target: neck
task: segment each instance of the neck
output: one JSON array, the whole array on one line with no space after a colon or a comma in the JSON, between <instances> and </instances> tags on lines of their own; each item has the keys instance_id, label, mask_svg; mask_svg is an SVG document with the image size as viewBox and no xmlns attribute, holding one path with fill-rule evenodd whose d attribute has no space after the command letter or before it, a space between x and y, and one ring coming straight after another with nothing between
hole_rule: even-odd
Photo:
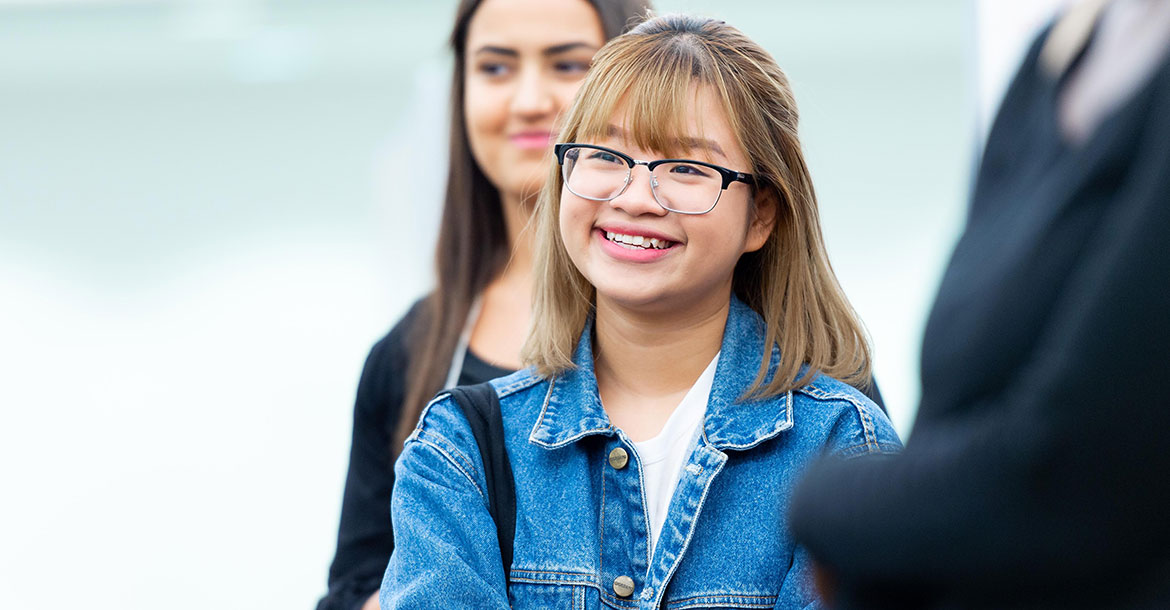
<instances>
[{"instance_id":1,"label":"neck","mask_svg":"<svg viewBox=\"0 0 1170 610\"><path fill-rule=\"evenodd\" d=\"M703 306L673 315L637 312L609 301L598 295L595 322L595 370L603 400L612 391L652 398L676 395L687 392L720 349L730 304L729 295L721 299L712 299Z\"/></svg>"},{"instance_id":2,"label":"neck","mask_svg":"<svg viewBox=\"0 0 1170 610\"><path fill-rule=\"evenodd\" d=\"M509 260L499 279L509 283L516 282L526 284L531 284L532 265L533 233L528 226L533 199L513 193L501 193L501 206L511 249Z\"/></svg>"},{"instance_id":3,"label":"neck","mask_svg":"<svg viewBox=\"0 0 1170 610\"><path fill-rule=\"evenodd\" d=\"M529 323L532 292L532 233L527 227L529 210L520 198L501 193L502 212L509 244L508 258L504 266L488 284L481 295L482 307L474 324L469 345L476 355L500 366L511 368L521 368L519 356Z\"/></svg>"}]
</instances>

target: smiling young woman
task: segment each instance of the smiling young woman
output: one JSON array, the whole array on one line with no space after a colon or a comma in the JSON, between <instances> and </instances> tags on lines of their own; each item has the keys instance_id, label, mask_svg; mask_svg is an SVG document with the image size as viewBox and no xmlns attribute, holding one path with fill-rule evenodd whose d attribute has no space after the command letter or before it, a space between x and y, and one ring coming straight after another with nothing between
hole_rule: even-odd
<instances>
[{"instance_id":1,"label":"smiling young woman","mask_svg":"<svg viewBox=\"0 0 1170 610\"><path fill-rule=\"evenodd\" d=\"M499 400L503 439L514 482L515 524L512 553L504 552L489 506L488 475L471 425L449 392L430 402L400 454L392 505L398 538L379 596L384 608L464 607L481 608L804 608L816 604L810 557L792 538L785 517L792 487L806 464L823 453L849 458L899 451L901 444L881 409L853 386L870 380L870 355L864 331L831 271L821 234L815 196L798 138L796 105L785 76L766 50L721 21L675 15L647 21L603 47L568 112L534 216L534 321L522 353L528 368L490 383Z\"/></svg>"},{"instance_id":2,"label":"smiling young woman","mask_svg":"<svg viewBox=\"0 0 1170 610\"><path fill-rule=\"evenodd\" d=\"M395 459L425 403L442 388L459 383L475 383L505 374L519 364L519 351L529 322L532 262L530 236L525 231L532 203L552 159L550 143L559 127L558 118L579 87L595 52L607 41L649 14L648 0L464 0L459 3L450 42L455 56L451 104L448 176L435 260L436 284L433 291L417 303L370 352L359 383L354 414L353 435L336 552L329 573L329 590L317 610L376 608L375 594L395 545L389 511Z\"/></svg>"}]
</instances>

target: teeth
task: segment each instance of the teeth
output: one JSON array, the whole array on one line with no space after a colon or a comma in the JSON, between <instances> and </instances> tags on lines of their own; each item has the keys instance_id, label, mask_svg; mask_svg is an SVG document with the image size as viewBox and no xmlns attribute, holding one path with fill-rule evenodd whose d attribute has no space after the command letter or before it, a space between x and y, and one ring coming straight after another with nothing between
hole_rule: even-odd
<instances>
[{"instance_id":1,"label":"teeth","mask_svg":"<svg viewBox=\"0 0 1170 610\"><path fill-rule=\"evenodd\" d=\"M638 235L627 235L608 231L604 234L608 240L613 242L632 247L660 249L668 248L669 241L656 239Z\"/></svg>"}]
</instances>

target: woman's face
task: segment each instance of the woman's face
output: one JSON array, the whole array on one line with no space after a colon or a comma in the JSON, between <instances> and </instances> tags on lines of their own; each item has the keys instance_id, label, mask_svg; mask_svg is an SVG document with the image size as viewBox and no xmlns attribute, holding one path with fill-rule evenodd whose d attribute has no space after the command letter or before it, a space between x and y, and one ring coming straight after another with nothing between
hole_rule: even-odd
<instances>
[{"instance_id":1,"label":"woman's face","mask_svg":"<svg viewBox=\"0 0 1170 610\"><path fill-rule=\"evenodd\" d=\"M562 188L559 224L564 244L575 266L596 289L597 299L630 309L678 313L679 308L722 306L730 295L734 268L742 253L761 249L771 232L775 209L766 200L753 207L751 186L734 181L721 194L715 207L707 214L689 215L669 212L657 203L651 189L651 176L645 166L638 165L632 171L630 184L620 196L602 203L577 196L566 187ZM748 174L752 167L743 151L739 149L723 110L708 89L701 87L687 117L691 149L682 149L683 157L706 162ZM620 108L611 125L612 135L601 141L580 143L596 144L621 151L638 160L650 161L668 157L660 151L640 150L628 134Z\"/></svg>"},{"instance_id":2,"label":"woman's face","mask_svg":"<svg viewBox=\"0 0 1170 610\"><path fill-rule=\"evenodd\" d=\"M586 0L483 0L469 23L466 45L464 118L472 153L489 180L507 197L524 197L538 192L551 161L551 141L557 135L559 114L571 101L585 75L593 56L605 41L599 16Z\"/></svg>"}]
</instances>

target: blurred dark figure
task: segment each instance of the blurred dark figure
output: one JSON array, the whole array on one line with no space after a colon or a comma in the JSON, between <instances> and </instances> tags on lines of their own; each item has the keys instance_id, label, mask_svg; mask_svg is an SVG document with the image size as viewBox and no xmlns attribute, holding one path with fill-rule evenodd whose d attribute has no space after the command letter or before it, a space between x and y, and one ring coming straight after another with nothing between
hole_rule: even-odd
<instances>
[{"instance_id":1,"label":"blurred dark figure","mask_svg":"<svg viewBox=\"0 0 1170 610\"><path fill-rule=\"evenodd\" d=\"M820 578L831 606L847 608L1170 608L1170 305L1170 0L1116 0L1078 4L1041 35L1029 52L1000 109L983 156L967 224L944 277L925 333L922 357L922 403L904 455L879 462L817 464L797 490L791 517L795 534L821 563Z\"/></svg>"}]
</instances>

